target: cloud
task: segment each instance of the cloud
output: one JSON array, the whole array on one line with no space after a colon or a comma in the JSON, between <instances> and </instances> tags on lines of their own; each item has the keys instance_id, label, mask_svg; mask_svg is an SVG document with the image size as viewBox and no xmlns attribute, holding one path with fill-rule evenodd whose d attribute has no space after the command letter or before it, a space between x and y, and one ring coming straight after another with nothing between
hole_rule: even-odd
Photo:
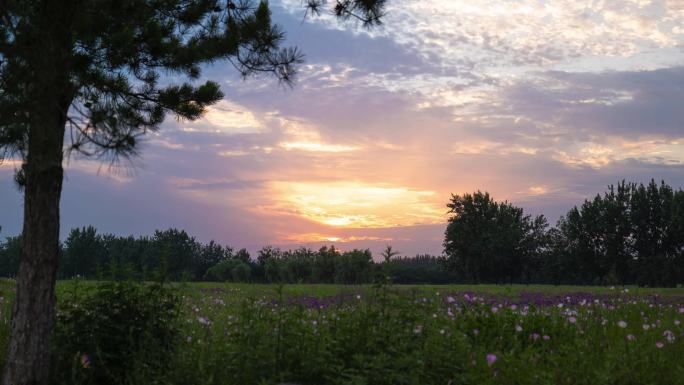
<instances>
[{"instance_id":1,"label":"cloud","mask_svg":"<svg viewBox=\"0 0 684 385\"><path fill-rule=\"evenodd\" d=\"M203 132L232 135L245 134L256 134L266 132L266 128L260 119L250 110L234 102L225 99L207 108L207 111L203 117L197 121L185 124L182 130L186 132Z\"/></svg>"}]
</instances>

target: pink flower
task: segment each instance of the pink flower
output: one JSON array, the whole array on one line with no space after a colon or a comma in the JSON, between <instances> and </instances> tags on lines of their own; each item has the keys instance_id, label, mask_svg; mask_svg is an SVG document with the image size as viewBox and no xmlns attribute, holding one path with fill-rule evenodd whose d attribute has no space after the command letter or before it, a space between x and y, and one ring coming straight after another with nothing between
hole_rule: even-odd
<instances>
[{"instance_id":1,"label":"pink flower","mask_svg":"<svg viewBox=\"0 0 684 385\"><path fill-rule=\"evenodd\" d=\"M450 303L454 303L456 301L454 297L452 296L448 296L447 298L447 302Z\"/></svg>"},{"instance_id":2,"label":"pink flower","mask_svg":"<svg viewBox=\"0 0 684 385\"><path fill-rule=\"evenodd\" d=\"M80 358L80 363L83 368L89 368L91 364L91 362L90 358L87 354L83 354Z\"/></svg>"},{"instance_id":3,"label":"pink flower","mask_svg":"<svg viewBox=\"0 0 684 385\"><path fill-rule=\"evenodd\" d=\"M636 340L636 337L634 335L630 334L629 333L626 337L626 338L628 341L632 341Z\"/></svg>"},{"instance_id":4,"label":"pink flower","mask_svg":"<svg viewBox=\"0 0 684 385\"><path fill-rule=\"evenodd\" d=\"M675 321L674 319L674 324L675 326L679 326L681 323L680 321L676 319Z\"/></svg>"},{"instance_id":5,"label":"pink flower","mask_svg":"<svg viewBox=\"0 0 684 385\"><path fill-rule=\"evenodd\" d=\"M573 316L572 316L568 318L568 322L572 324L576 323L577 322L577 318Z\"/></svg>"},{"instance_id":6,"label":"pink flower","mask_svg":"<svg viewBox=\"0 0 684 385\"><path fill-rule=\"evenodd\" d=\"M537 340L541 337L540 336L538 333L534 333L530 335L530 337L531 339L536 341Z\"/></svg>"},{"instance_id":7,"label":"pink flower","mask_svg":"<svg viewBox=\"0 0 684 385\"><path fill-rule=\"evenodd\" d=\"M497 360L497 356L493 354L487 354L486 357L487 364L491 367Z\"/></svg>"},{"instance_id":8,"label":"pink flower","mask_svg":"<svg viewBox=\"0 0 684 385\"><path fill-rule=\"evenodd\" d=\"M498 312L498 307L494 306L491 308L491 312L495 314L496 313Z\"/></svg>"},{"instance_id":9,"label":"pink flower","mask_svg":"<svg viewBox=\"0 0 684 385\"><path fill-rule=\"evenodd\" d=\"M657 342L655 343L657 344L655 344L658 349L662 349L664 347L664 343L659 341Z\"/></svg>"},{"instance_id":10,"label":"pink flower","mask_svg":"<svg viewBox=\"0 0 684 385\"><path fill-rule=\"evenodd\" d=\"M545 335L542 337L544 341L548 341L552 338L549 337L551 336Z\"/></svg>"}]
</instances>

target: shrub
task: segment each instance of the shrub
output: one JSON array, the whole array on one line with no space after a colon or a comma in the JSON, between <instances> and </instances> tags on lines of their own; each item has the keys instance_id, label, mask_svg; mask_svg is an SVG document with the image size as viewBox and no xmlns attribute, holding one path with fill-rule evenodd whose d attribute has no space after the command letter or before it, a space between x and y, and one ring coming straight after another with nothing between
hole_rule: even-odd
<instances>
[{"instance_id":1,"label":"shrub","mask_svg":"<svg viewBox=\"0 0 684 385\"><path fill-rule=\"evenodd\" d=\"M125 281L99 284L87 290L75 290L69 299L60 304L54 338L54 383L71 384L96 384L100 385L117 384L149 383L166 368L176 346L179 327L180 297L172 290L159 285L150 285Z\"/></svg>"}]
</instances>

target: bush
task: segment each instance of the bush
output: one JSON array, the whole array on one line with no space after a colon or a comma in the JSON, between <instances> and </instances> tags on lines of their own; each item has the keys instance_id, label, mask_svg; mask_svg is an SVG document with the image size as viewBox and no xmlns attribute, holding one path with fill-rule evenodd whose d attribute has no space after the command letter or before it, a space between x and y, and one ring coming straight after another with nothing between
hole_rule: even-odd
<instances>
[{"instance_id":1,"label":"bush","mask_svg":"<svg viewBox=\"0 0 684 385\"><path fill-rule=\"evenodd\" d=\"M179 327L180 297L172 290L156 285L128 282L110 282L99 284L89 290L77 289L59 308L54 338L54 383L69 384L118 384L151 383L167 366L175 349Z\"/></svg>"}]
</instances>

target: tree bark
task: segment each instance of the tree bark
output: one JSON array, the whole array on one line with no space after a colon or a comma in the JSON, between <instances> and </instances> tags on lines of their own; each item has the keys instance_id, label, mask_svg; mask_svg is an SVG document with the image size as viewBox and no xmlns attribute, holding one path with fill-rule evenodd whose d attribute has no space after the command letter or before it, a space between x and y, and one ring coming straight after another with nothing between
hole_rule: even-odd
<instances>
[{"instance_id":1,"label":"tree bark","mask_svg":"<svg viewBox=\"0 0 684 385\"><path fill-rule=\"evenodd\" d=\"M72 1L45 0L36 5L37 20L32 29L28 30L29 35L25 49L25 57L31 72L26 85L28 124L28 152L23 166L26 178L24 188L24 222L16 292L11 325L11 331L3 376L2 385L48 385L51 366L51 336L55 318L55 287L58 264L60 213L59 208L63 177L63 144L68 109L73 99L74 90L69 77L72 37L71 25L76 3Z\"/></svg>"},{"instance_id":2,"label":"tree bark","mask_svg":"<svg viewBox=\"0 0 684 385\"><path fill-rule=\"evenodd\" d=\"M50 129L58 144L56 153L47 143L51 141L38 139L30 144L31 150L27 158L22 249L17 280L17 288L11 327L11 334L6 361L3 385L46 385L49 381L50 359L51 346L50 339L55 317L55 285L58 262L59 226L59 206L63 176L60 126L54 125ZM62 123L61 137L65 129Z\"/></svg>"}]
</instances>

